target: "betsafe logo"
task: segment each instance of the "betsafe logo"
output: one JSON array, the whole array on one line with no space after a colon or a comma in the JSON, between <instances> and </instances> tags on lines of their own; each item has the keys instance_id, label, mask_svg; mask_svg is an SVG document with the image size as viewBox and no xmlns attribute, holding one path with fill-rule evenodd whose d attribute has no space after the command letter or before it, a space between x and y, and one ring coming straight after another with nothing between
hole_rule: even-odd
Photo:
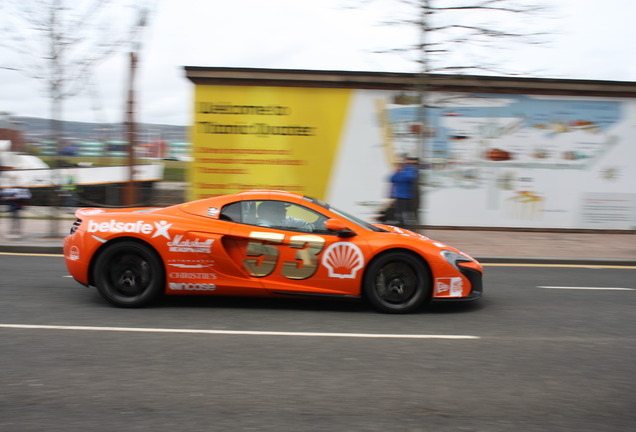
<instances>
[{"instance_id":1,"label":"betsafe logo","mask_svg":"<svg viewBox=\"0 0 636 432\"><path fill-rule=\"evenodd\" d=\"M103 233L125 233L152 234L151 238L161 236L169 240L171 239L168 230L172 224L165 221L157 222L153 222L154 226L151 224L143 221L129 222L119 222L113 219L108 222L96 222L91 220L89 221L87 231L90 233L94 233L98 232Z\"/></svg>"}]
</instances>

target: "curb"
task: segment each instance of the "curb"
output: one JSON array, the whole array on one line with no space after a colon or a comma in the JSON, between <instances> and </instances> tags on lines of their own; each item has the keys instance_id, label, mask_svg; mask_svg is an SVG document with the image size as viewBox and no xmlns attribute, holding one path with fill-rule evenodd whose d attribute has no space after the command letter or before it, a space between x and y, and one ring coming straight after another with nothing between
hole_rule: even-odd
<instances>
[{"instance_id":1,"label":"curb","mask_svg":"<svg viewBox=\"0 0 636 432\"><path fill-rule=\"evenodd\" d=\"M565 265L606 266L636 266L636 259L610 258L583 258L541 257L516 257L478 256L473 257L482 264L528 264Z\"/></svg>"},{"instance_id":2,"label":"curb","mask_svg":"<svg viewBox=\"0 0 636 432\"><path fill-rule=\"evenodd\" d=\"M0 244L0 252L9 253L22 253L45 254L63 254L63 245L54 245L46 246L34 244Z\"/></svg>"}]
</instances>

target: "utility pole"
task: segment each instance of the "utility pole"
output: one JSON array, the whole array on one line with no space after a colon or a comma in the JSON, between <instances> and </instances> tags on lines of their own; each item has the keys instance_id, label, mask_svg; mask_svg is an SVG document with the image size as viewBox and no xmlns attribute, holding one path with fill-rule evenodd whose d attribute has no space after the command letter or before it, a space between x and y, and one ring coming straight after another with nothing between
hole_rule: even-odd
<instances>
[{"instance_id":1,"label":"utility pole","mask_svg":"<svg viewBox=\"0 0 636 432\"><path fill-rule=\"evenodd\" d=\"M136 140L135 136L136 132L135 129L134 108L134 80L137 62L137 54L134 52L130 52L130 72L127 107L127 125L128 147L128 159L129 181L125 184L123 198L123 204L127 206L132 206L136 205L138 201L137 194L137 189L134 180L134 172L135 158L134 153Z\"/></svg>"},{"instance_id":2,"label":"utility pole","mask_svg":"<svg viewBox=\"0 0 636 432\"><path fill-rule=\"evenodd\" d=\"M418 169L419 171L423 165L424 171L424 175L417 176L420 183L416 189L420 195L419 198L419 208L415 211L416 221L424 230L426 227L427 219L426 215L427 209L427 193L426 189L428 182L431 169L428 140L430 130L427 113L427 105L428 95L427 80L429 71L427 49L427 40L429 20L430 4L430 0L421 0L420 5L420 38L419 57L420 69L417 81L417 89L419 102L418 113L418 120L420 125L417 155L420 162ZM420 209L423 211L420 216Z\"/></svg>"},{"instance_id":3,"label":"utility pole","mask_svg":"<svg viewBox=\"0 0 636 432\"><path fill-rule=\"evenodd\" d=\"M143 8L140 12L140 16L135 33L135 37L130 54L130 66L127 111L128 158L129 180L124 187L123 202L125 206L133 206L138 205L139 201L138 196L138 190L134 181L134 174L136 139L136 125L134 116L135 112L135 101L134 82L138 59L138 55L141 46L140 35L142 29L146 24L146 19L147 11Z\"/></svg>"}]
</instances>

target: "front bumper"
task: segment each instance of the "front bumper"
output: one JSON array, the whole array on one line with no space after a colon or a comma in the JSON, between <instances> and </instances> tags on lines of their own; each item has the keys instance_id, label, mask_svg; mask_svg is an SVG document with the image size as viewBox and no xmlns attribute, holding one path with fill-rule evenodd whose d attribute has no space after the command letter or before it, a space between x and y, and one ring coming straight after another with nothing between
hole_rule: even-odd
<instances>
[{"instance_id":1,"label":"front bumper","mask_svg":"<svg viewBox=\"0 0 636 432\"><path fill-rule=\"evenodd\" d=\"M437 297L432 299L433 301L438 302L440 301L445 302L452 302L473 301L483 297L483 273L475 269L465 267L460 264L459 263L458 268L462 275L467 278L470 283L471 290L468 296L460 297Z\"/></svg>"}]
</instances>

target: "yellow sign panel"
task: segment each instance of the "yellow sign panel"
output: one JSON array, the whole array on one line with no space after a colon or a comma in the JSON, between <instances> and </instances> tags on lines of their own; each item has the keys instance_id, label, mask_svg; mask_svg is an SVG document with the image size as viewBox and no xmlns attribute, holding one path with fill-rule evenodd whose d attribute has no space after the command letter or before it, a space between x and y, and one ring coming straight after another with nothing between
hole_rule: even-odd
<instances>
[{"instance_id":1,"label":"yellow sign panel","mask_svg":"<svg viewBox=\"0 0 636 432\"><path fill-rule=\"evenodd\" d=\"M190 177L191 185L190 200L254 189L277 189L301 193L318 198L324 198L352 90L346 89L231 86L210 86L198 85L195 91L195 122L193 130L193 151L194 161L191 165Z\"/></svg>"}]
</instances>

